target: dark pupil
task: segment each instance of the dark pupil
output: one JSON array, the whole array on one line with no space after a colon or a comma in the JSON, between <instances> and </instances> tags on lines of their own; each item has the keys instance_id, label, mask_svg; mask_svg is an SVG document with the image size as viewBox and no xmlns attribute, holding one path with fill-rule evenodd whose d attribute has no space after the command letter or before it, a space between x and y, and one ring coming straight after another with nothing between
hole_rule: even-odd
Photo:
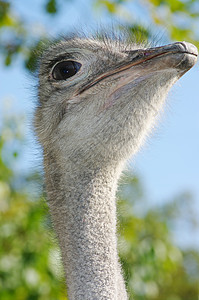
<instances>
[{"instance_id":1,"label":"dark pupil","mask_svg":"<svg viewBox=\"0 0 199 300\"><path fill-rule=\"evenodd\" d=\"M70 77L76 74L77 73L81 66L81 64L77 62L71 61L65 61L58 63L54 68L52 74L53 78L56 80L65 80Z\"/></svg>"}]
</instances>

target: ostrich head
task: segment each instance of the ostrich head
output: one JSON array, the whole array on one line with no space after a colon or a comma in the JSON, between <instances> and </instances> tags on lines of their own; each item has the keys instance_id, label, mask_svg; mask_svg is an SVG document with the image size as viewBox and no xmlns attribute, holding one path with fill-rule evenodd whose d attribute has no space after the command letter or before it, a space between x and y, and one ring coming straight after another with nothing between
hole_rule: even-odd
<instances>
[{"instance_id":1,"label":"ostrich head","mask_svg":"<svg viewBox=\"0 0 199 300\"><path fill-rule=\"evenodd\" d=\"M46 149L50 143L50 148L56 147L58 151L64 151L64 156L72 160L74 156L83 161L98 161L102 164L126 159L137 150L146 134L149 130L161 108L168 91L173 84L187 71L194 65L197 59L197 49L189 43L179 42L165 46L153 48L148 48L141 45L129 44L120 41L102 40L79 38L66 39L52 45L43 55L40 68L39 95L39 106L37 110L35 124L40 141Z\"/></svg>"}]
</instances>

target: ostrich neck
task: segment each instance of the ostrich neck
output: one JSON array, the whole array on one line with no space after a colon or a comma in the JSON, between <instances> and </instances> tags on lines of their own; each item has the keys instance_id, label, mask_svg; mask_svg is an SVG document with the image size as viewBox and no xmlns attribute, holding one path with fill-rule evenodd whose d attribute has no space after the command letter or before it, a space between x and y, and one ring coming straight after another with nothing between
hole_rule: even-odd
<instances>
[{"instance_id":1,"label":"ostrich neck","mask_svg":"<svg viewBox=\"0 0 199 300\"><path fill-rule=\"evenodd\" d=\"M117 249L116 224L116 208L115 195L120 169L119 167L113 167L102 169L91 165L83 166L76 162L65 161L65 164L60 165L52 154L46 154L44 163L45 167L47 192L50 210L54 226L60 245L65 272L68 291L68 296L70 300L103 300L125 300L127 297L121 272L118 260Z\"/></svg>"}]
</instances>

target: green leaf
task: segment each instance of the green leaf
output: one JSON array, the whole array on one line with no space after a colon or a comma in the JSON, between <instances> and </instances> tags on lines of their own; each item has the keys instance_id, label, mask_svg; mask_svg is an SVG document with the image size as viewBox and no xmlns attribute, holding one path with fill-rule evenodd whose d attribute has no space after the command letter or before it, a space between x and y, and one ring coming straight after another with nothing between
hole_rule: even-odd
<instances>
[{"instance_id":1,"label":"green leaf","mask_svg":"<svg viewBox=\"0 0 199 300\"><path fill-rule=\"evenodd\" d=\"M56 0L49 0L46 5L46 11L51 14L53 14L57 13L57 7Z\"/></svg>"},{"instance_id":2,"label":"green leaf","mask_svg":"<svg viewBox=\"0 0 199 300\"><path fill-rule=\"evenodd\" d=\"M6 1L0 1L0 20L4 18L7 14L9 10L10 6L10 3Z\"/></svg>"},{"instance_id":3,"label":"green leaf","mask_svg":"<svg viewBox=\"0 0 199 300\"><path fill-rule=\"evenodd\" d=\"M151 36L151 34L149 30L143 26L138 24L134 24L133 26L128 27L128 32L129 30L130 34L135 41L137 43L141 43L147 41Z\"/></svg>"},{"instance_id":4,"label":"green leaf","mask_svg":"<svg viewBox=\"0 0 199 300\"><path fill-rule=\"evenodd\" d=\"M4 63L7 67L8 66L11 64L12 60L12 56L9 52L5 58Z\"/></svg>"}]
</instances>

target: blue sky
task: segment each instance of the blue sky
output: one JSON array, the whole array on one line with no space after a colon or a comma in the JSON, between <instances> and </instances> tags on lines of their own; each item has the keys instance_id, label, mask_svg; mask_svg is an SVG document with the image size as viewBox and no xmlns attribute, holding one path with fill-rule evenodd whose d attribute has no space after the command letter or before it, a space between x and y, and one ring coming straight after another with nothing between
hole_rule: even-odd
<instances>
[{"instance_id":1,"label":"blue sky","mask_svg":"<svg viewBox=\"0 0 199 300\"><path fill-rule=\"evenodd\" d=\"M199 216L199 160L198 156L199 150L199 70L198 64L195 67L182 77L169 94L166 107L166 111L161 120L157 129L141 150L131 162L132 169L141 176L148 199L155 205L163 201L167 201L184 191L191 191L196 202L195 206ZM66 1L57 17L46 15L42 13L42 5L43 1L35 0L33 1L17 0L13 3L19 16L22 16L33 30L46 30L52 37L59 33L64 34L76 27L85 28L88 32L90 25L93 29L96 24L111 24L115 21L109 18L104 10L101 14L92 12L91 6L92 0L82 1ZM0 74L0 99L12 99L12 111L17 113L24 112L29 120L32 114L34 105L33 97L34 91L32 79L23 68L22 62L18 59L14 64L12 68L5 68L1 63ZM23 163L25 167L31 168L35 158L36 146L31 137L28 144L25 148ZM150 26L150 20L145 11L141 10L137 4L133 5L127 4L129 13L134 20L143 21L143 15L145 25ZM191 239L197 239L194 233ZM179 242L183 243L182 235Z\"/></svg>"}]
</instances>

